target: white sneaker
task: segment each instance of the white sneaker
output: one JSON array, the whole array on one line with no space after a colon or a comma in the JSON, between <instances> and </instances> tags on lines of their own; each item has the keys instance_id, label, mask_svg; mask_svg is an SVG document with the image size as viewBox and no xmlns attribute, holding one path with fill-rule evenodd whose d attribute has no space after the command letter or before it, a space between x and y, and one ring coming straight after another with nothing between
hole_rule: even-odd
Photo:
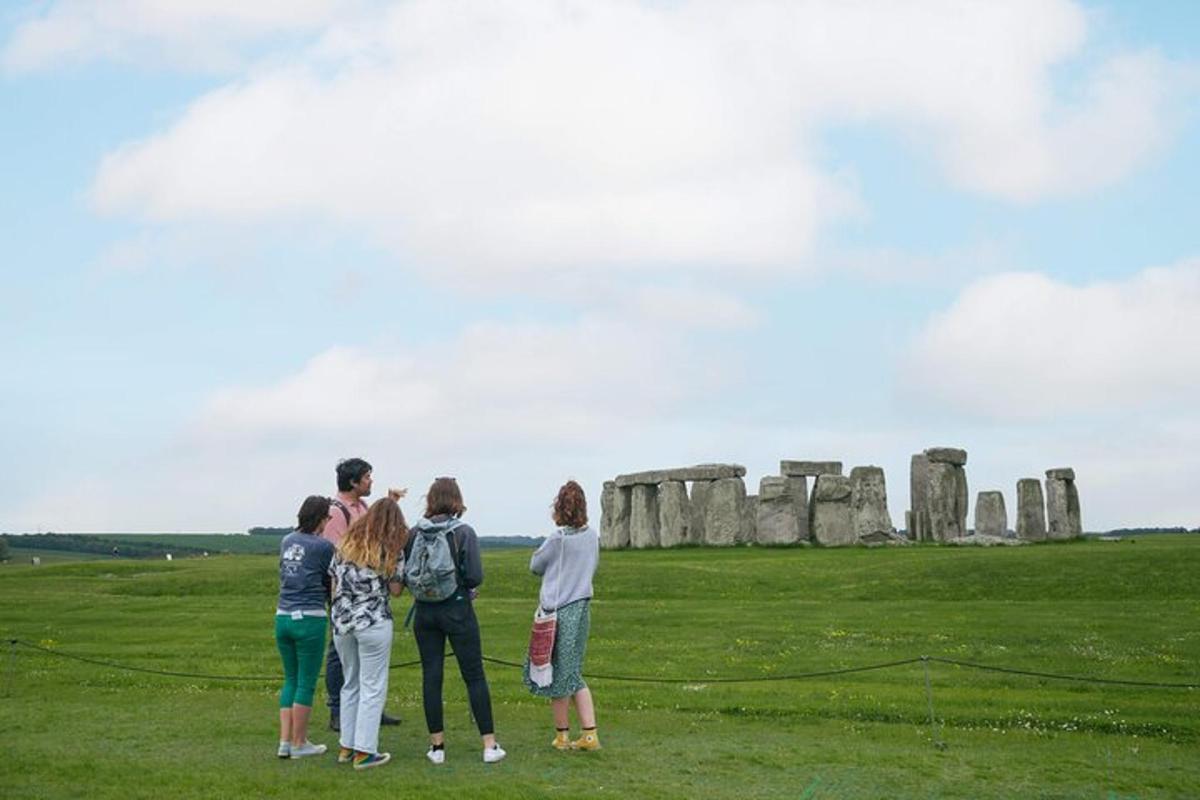
<instances>
[{"instance_id":1,"label":"white sneaker","mask_svg":"<svg viewBox=\"0 0 1200 800\"><path fill-rule=\"evenodd\" d=\"M289 758L291 754L290 742L285 740L279 742L277 753L278 758L283 759Z\"/></svg>"},{"instance_id":2,"label":"white sneaker","mask_svg":"<svg viewBox=\"0 0 1200 800\"><path fill-rule=\"evenodd\" d=\"M426 754L427 759L432 763L436 765L440 765L444 764L446 756L445 748L435 750L431 747Z\"/></svg>"},{"instance_id":3,"label":"white sneaker","mask_svg":"<svg viewBox=\"0 0 1200 800\"><path fill-rule=\"evenodd\" d=\"M506 752L497 744L492 747L484 749L483 754L483 759L484 763L496 763L502 761L506 756Z\"/></svg>"},{"instance_id":4,"label":"white sneaker","mask_svg":"<svg viewBox=\"0 0 1200 800\"><path fill-rule=\"evenodd\" d=\"M309 741L305 741L301 746L292 746L290 750L290 758L298 758L325 754L327 747L323 744L315 744Z\"/></svg>"}]
</instances>

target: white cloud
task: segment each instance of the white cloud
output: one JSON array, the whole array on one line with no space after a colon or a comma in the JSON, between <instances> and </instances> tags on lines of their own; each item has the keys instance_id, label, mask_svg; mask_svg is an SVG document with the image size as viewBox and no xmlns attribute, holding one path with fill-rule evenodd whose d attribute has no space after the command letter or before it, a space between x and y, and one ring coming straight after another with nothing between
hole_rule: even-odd
<instances>
[{"instance_id":1,"label":"white cloud","mask_svg":"<svg viewBox=\"0 0 1200 800\"><path fill-rule=\"evenodd\" d=\"M1172 267L1145 270L1127 279L1073 286L1036 273L1012 273L986 278L968 287L949 309L933 318L915 342L904 373L910 393L964 413L1000 419L1028 419L1073 413L1190 406L1200 387L1200 261L1191 260Z\"/></svg>"},{"instance_id":2,"label":"white cloud","mask_svg":"<svg viewBox=\"0 0 1200 800\"><path fill-rule=\"evenodd\" d=\"M355 225L414 264L448 279L508 281L513 275L570 271L795 270L823 225L855 206L848 182L823 171L810 145L826 124L853 122L898 126L961 187L1021 202L1118 181L1167 139L1176 84L1172 65L1152 53L1119 53L1088 75L1078 96L1058 97L1054 69L1083 53L1087 21L1076 5L1060 0L955 5L951 14L944 3L682 3L665 5L516 2L485 5L419 0L332 24L312 48L288 51L196 101L171 128L106 156L91 191L97 208L165 224L183 220L258 221L288 217Z\"/></svg>"}]
</instances>

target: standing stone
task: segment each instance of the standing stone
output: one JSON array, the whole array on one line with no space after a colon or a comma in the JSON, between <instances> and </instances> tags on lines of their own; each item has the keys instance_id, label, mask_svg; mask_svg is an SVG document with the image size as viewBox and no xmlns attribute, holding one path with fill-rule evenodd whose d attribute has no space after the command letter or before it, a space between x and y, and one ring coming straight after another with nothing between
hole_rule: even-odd
<instances>
[{"instance_id":1,"label":"standing stone","mask_svg":"<svg viewBox=\"0 0 1200 800\"><path fill-rule=\"evenodd\" d=\"M1017 509L1016 532L1019 539L1029 541L1044 541L1047 536L1044 495L1040 481L1035 478L1025 478L1017 481Z\"/></svg>"},{"instance_id":2,"label":"standing stone","mask_svg":"<svg viewBox=\"0 0 1200 800\"><path fill-rule=\"evenodd\" d=\"M908 536L915 541L929 541L933 538L930 529L928 511L929 479L929 459L922 453L912 455L910 466L910 511L907 518Z\"/></svg>"},{"instance_id":3,"label":"standing stone","mask_svg":"<svg viewBox=\"0 0 1200 800\"><path fill-rule=\"evenodd\" d=\"M792 478L768 476L761 479L758 497L756 516L757 542L761 544L791 544L801 540L800 520L797 516L797 504L791 493L795 486Z\"/></svg>"},{"instance_id":4,"label":"standing stone","mask_svg":"<svg viewBox=\"0 0 1200 800\"><path fill-rule=\"evenodd\" d=\"M941 542L960 538L965 535L967 511L966 504L966 486L965 471L959 466L945 462L931 462L928 469L929 483L927 500L930 530L932 540Z\"/></svg>"},{"instance_id":5,"label":"standing stone","mask_svg":"<svg viewBox=\"0 0 1200 800\"><path fill-rule=\"evenodd\" d=\"M604 490L601 497L601 546L607 549L626 548L630 546L630 529L631 489L618 488L612 480L604 483ZM607 497L608 505L604 505Z\"/></svg>"},{"instance_id":6,"label":"standing stone","mask_svg":"<svg viewBox=\"0 0 1200 800\"><path fill-rule=\"evenodd\" d=\"M752 543L757 541L757 511L759 503L759 495L747 495L743 503L742 509L742 517L741 536L739 541L747 543Z\"/></svg>"},{"instance_id":7,"label":"standing stone","mask_svg":"<svg viewBox=\"0 0 1200 800\"><path fill-rule=\"evenodd\" d=\"M657 504L657 487L653 485L639 484L632 487L630 523L630 538L632 547L641 549L659 547L659 520Z\"/></svg>"},{"instance_id":8,"label":"standing stone","mask_svg":"<svg viewBox=\"0 0 1200 800\"><path fill-rule=\"evenodd\" d=\"M704 517L704 542L709 545L724 546L734 545L741 541L743 510L746 495L744 483L741 478L723 478L710 482Z\"/></svg>"},{"instance_id":9,"label":"standing stone","mask_svg":"<svg viewBox=\"0 0 1200 800\"><path fill-rule=\"evenodd\" d=\"M810 506L810 528L815 541L822 545L831 546L854 544L855 536L851 504L852 486L848 477L825 474L817 477Z\"/></svg>"},{"instance_id":10,"label":"standing stone","mask_svg":"<svg viewBox=\"0 0 1200 800\"><path fill-rule=\"evenodd\" d=\"M1079 499L1074 478L1074 470L1067 468L1047 470L1045 483L1046 495L1047 539L1068 539L1082 536L1082 530Z\"/></svg>"},{"instance_id":11,"label":"standing stone","mask_svg":"<svg viewBox=\"0 0 1200 800\"><path fill-rule=\"evenodd\" d=\"M849 477L852 489L851 504L855 534L857 538L879 533L891 534L895 531L887 505L886 484L883 468L875 466L859 466L852 469Z\"/></svg>"},{"instance_id":12,"label":"standing stone","mask_svg":"<svg viewBox=\"0 0 1200 800\"><path fill-rule=\"evenodd\" d=\"M698 545L705 543L705 521L711 489L711 481L695 481L692 486L689 509L690 517L688 532L688 543Z\"/></svg>"},{"instance_id":13,"label":"standing stone","mask_svg":"<svg viewBox=\"0 0 1200 800\"><path fill-rule=\"evenodd\" d=\"M1003 537L1007 535L1007 527L1008 523L1004 497L1001 491L980 491L977 496L975 511L975 531L976 535Z\"/></svg>"},{"instance_id":14,"label":"standing stone","mask_svg":"<svg viewBox=\"0 0 1200 800\"><path fill-rule=\"evenodd\" d=\"M657 502L659 522L659 547L672 547L687 543L690 518L689 501L685 484L681 481L665 481L657 487Z\"/></svg>"},{"instance_id":15,"label":"standing stone","mask_svg":"<svg viewBox=\"0 0 1200 800\"><path fill-rule=\"evenodd\" d=\"M807 476L786 476L787 486L787 491L794 505L794 513L798 526L798 532L797 536L799 541L809 541L811 537L809 525L808 498L808 487Z\"/></svg>"}]
</instances>

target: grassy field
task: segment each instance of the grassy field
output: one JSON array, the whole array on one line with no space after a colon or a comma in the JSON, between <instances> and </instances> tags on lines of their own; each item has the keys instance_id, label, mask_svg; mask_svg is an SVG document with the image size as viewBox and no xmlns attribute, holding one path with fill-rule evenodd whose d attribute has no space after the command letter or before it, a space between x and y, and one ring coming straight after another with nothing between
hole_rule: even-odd
<instances>
[{"instance_id":1,"label":"grassy field","mask_svg":"<svg viewBox=\"0 0 1200 800\"><path fill-rule=\"evenodd\" d=\"M447 675L448 764L440 769L425 763L418 669L393 669L389 706L405 723L382 734L394 764L362 775L335 766L332 757L293 763L274 759L276 684L159 677L80 663L22 649L0 661L0 784L4 798L297 797L349 792L355 798L472 793L489 797L1072 798L1179 798L1200 796L1200 691L1071 683L931 664L932 697L945 748L933 747L922 665L803 681L719 683L721 677L764 678L930 655L1043 671L1139 680L1195 683L1200 675L1200 539L1156 537L1116 543L1084 542L1018 548L758 549L604 553L597 584L587 668L592 674L684 678L686 683L636 683L593 677L605 750L592 754L552 752L549 709L522 689L517 669L489 665L499 738L511 755L501 765L483 766L461 683ZM0 633L58 650L153 668L221 674L273 675L278 669L270 628L276 579L271 557L227 556L164 563L115 561L0 568ZM488 551L484 556L488 577L477 605L488 656L520 660L537 591L523 551ZM397 636L393 662L416 658L411 635ZM314 739L334 744L333 736L318 728Z\"/></svg>"}]
</instances>

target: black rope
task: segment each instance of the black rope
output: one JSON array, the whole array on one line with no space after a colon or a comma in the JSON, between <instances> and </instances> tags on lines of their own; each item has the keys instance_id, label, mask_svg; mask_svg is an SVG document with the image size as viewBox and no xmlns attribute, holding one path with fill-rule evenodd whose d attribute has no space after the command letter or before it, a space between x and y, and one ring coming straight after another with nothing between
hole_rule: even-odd
<instances>
[{"instance_id":1,"label":"black rope","mask_svg":"<svg viewBox=\"0 0 1200 800\"><path fill-rule=\"evenodd\" d=\"M1027 670L998 666L988 665L948 658L930 656L927 660L941 663L974 669L1025 676L1098 684L1132 686L1150 688L1193 689L1200 688L1200 684L1158 682L1070 675Z\"/></svg>"}]
</instances>

